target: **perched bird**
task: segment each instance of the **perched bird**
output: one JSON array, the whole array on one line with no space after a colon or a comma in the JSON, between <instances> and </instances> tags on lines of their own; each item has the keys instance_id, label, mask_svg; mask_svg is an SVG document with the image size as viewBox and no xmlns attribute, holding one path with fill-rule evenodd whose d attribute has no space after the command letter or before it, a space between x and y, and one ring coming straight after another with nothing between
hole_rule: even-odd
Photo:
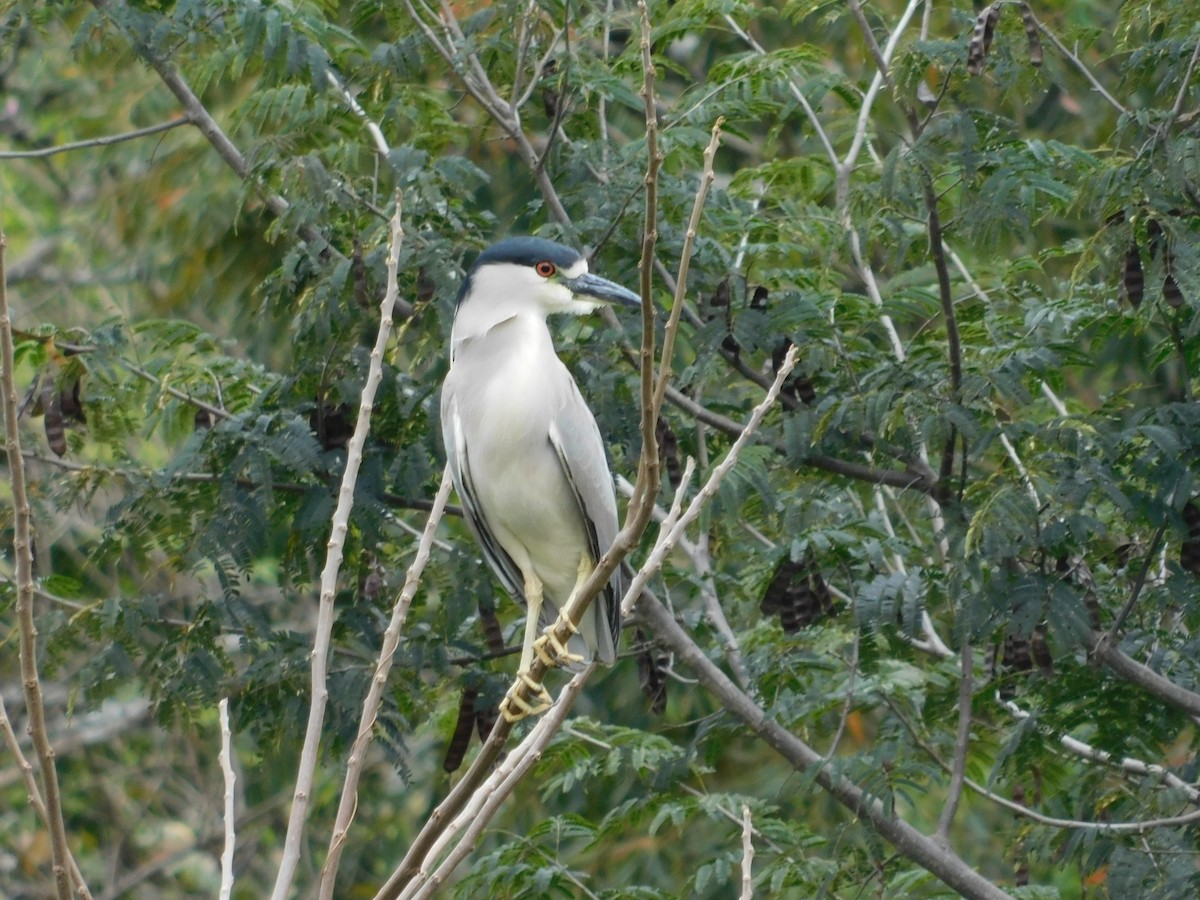
<instances>
[{"instance_id":1,"label":"perched bird","mask_svg":"<svg viewBox=\"0 0 1200 900\"><path fill-rule=\"evenodd\" d=\"M612 282L589 273L586 258L571 248L537 237L516 237L499 242L480 254L459 292L451 338L451 366L442 388L441 407L443 438L453 479L468 523L486 559L509 594L527 605L527 619L518 676L537 703L530 704L515 687L502 702L501 711L510 722L545 710L551 701L545 687L528 674L535 653L550 665L578 666L595 658L607 666L614 662L619 638L622 577L616 570L564 645L537 632L553 623L618 533L614 487L598 425L570 373L555 352L546 319L552 313L584 314L608 302L638 307L639 296Z\"/></svg>"}]
</instances>

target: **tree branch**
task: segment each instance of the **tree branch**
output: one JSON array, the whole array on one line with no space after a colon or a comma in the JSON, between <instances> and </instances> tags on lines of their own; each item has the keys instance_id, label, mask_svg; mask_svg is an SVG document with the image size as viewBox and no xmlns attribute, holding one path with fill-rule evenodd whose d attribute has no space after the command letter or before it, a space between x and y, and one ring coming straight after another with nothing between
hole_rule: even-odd
<instances>
[{"instance_id":1,"label":"tree branch","mask_svg":"<svg viewBox=\"0 0 1200 900\"><path fill-rule=\"evenodd\" d=\"M718 668L658 601L643 595L636 609L652 629L698 677L702 685L731 713L740 719L795 769L810 776L840 803L866 822L902 854L926 869L965 897L1001 900L1008 896L976 871L955 853L887 812L883 803L825 765L817 752L769 717L763 709L741 690Z\"/></svg>"},{"instance_id":2,"label":"tree branch","mask_svg":"<svg viewBox=\"0 0 1200 900\"><path fill-rule=\"evenodd\" d=\"M387 286L380 310L381 319L362 394L356 426L347 448L347 459L332 523L325 564L320 578L320 595L311 662L312 693L309 714L281 861L271 900L287 900L301 852L300 844L311 796L327 696L326 672L328 651L332 633L334 605L344 543L354 502L354 491L364 446L369 433L374 396L382 377L383 356L392 330L392 313L398 289L397 274L398 260L403 231L401 218L402 198L397 192L391 223L387 267Z\"/></svg>"},{"instance_id":3,"label":"tree branch","mask_svg":"<svg viewBox=\"0 0 1200 900\"><path fill-rule=\"evenodd\" d=\"M1124 115L1128 112L1125 107L1108 92L1081 59L1062 43L1060 39L1027 8L1028 18L1032 20L1040 31L1044 34L1060 53L1074 65L1077 70L1081 72L1092 86L1118 113Z\"/></svg>"},{"instance_id":4,"label":"tree branch","mask_svg":"<svg viewBox=\"0 0 1200 900\"><path fill-rule=\"evenodd\" d=\"M39 788L33 767L22 750L8 714L2 691L0 691L0 730L3 734L5 743L15 759L22 779L25 783L28 801L49 831L50 825L50 817ZM84 900L91 900L92 895L73 856L68 852L67 858L73 887L77 895Z\"/></svg>"},{"instance_id":5,"label":"tree branch","mask_svg":"<svg viewBox=\"0 0 1200 900\"><path fill-rule=\"evenodd\" d=\"M960 801L964 783L971 728L971 710L973 691L973 649L968 636L964 635L961 651L961 663L958 702L958 722L951 775L946 798L938 823L936 835L946 846L950 846L949 834Z\"/></svg>"},{"instance_id":6,"label":"tree branch","mask_svg":"<svg viewBox=\"0 0 1200 900\"><path fill-rule=\"evenodd\" d=\"M1116 644L1109 634L1092 631L1087 638L1087 645L1090 653L1123 678L1164 701L1194 717L1200 716L1200 695L1182 687L1125 654Z\"/></svg>"},{"instance_id":7,"label":"tree branch","mask_svg":"<svg viewBox=\"0 0 1200 900\"><path fill-rule=\"evenodd\" d=\"M222 769L224 780L224 843L221 859L221 880L219 892L219 900L230 900L234 882L233 864L236 841L235 800L234 790L236 778L232 763L231 731L228 709L228 698L222 698L219 703L219 715L221 742L221 748L218 759Z\"/></svg>"},{"instance_id":8,"label":"tree branch","mask_svg":"<svg viewBox=\"0 0 1200 900\"><path fill-rule=\"evenodd\" d=\"M742 849L741 872L741 891L739 900L752 900L753 894L752 862L754 857L753 834L754 830L750 808L748 804L742 803Z\"/></svg>"},{"instance_id":9,"label":"tree branch","mask_svg":"<svg viewBox=\"0 0 1200 900\"><path fill-rule=\"evenodd\" d=\"M429 559L434 537L453 484L448 465L443 472L441 484L433 502L433 506L418 544L416 555L406 574L404 585L393 606L392 615L385 633L369 690L364 702L358 732L349 755L343 787L326 860L322 868L319 889L320 900L332 898L342 851L358 802L357 786L371 740L383 693L408 612Z\"/></svg>"},{"instance_id":10,"label":"tree branch","mask_svg":"<svg viewBox=\"0 0 1200 900\"><path fill-rule=\"evenodd\" d=\"M131 131L31 150L19 151L0 151L0 159L17 159L46 158L63 153L99 146L106 146L136 139L170 130L185 125L192 124L191 118L186 115L171 120Z\"/></svg>"},{"instance_id":11,"label":"tree branch","mask_svg":"<svg viewBox=\"0 0 1200 900\"><path fill-rule=\"evenodd\" d=\"M34 585L31 510L27 494L18 420L13 332L8 301L4 265L8 239L0 227L0 390L4 415L5 443L13 505L15 510L13 552L15 564L17 626L19 634L20 671L25 695L29 730L41 767L47 824L51 842L54 881L59 900L69 900L71 893L69 870L70 862L54 752L48 738L37 657L37 631L33 611Z\"/></svg>"}]
</instances>

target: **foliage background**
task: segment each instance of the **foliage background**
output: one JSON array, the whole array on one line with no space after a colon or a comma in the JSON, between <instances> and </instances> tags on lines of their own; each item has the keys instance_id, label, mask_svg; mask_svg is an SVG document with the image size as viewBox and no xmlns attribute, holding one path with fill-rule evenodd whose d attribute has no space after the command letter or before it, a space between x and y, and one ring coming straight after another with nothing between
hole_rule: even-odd
<instances>
[{"instance_id":1,"label":"foliage background","mask_svg":"<svg viewBox=\"0 0 1200 900\"><path fill-rule=\"evenodd\" d=\"M653 587L696 642L776 720L830 757L830 766L1003 888L1033 896L1191 896L1198 886L1193 830L1200 511L1197 485L1200 243L1200 26L1187 2L1030 2L1044 62L1037 66L1018 3L1003 4L978 75L967 69L979 9L961 0L913 6L876 97L873 49L886 48L906 7L897 2L651 2L662 149L655 300L665 311L710 128L725 117L715 185L698 230L663 437L705 474L725 452L791 340L801 365L761 435ZM339 594L326 733L297 889L313 890L379 639L443 467L435 412L456 288L474 253L502 234L531 231L595 250L594 271L636 286L646 154L637 9L623 3L394 4L229 2L3 4L0 196L35 521L42 667L72 849L96 896L183 897L216 893L222 827L216 701L230 697L239 776L236 897L261 897L275 876L307 708L316 583L382 291L390 197L403 194L400 313L360 477ZM740 881L742 803L754 816L754 887L763 896L933 896L948 890L774 753L669 656L643 621L625 633L626 658L590 685L576 711L448 891L458 896L731 896ZM512 660L489 658L485 623L497 615L511 644L521 619L479 563L465 528L449 517L404 632L338 882L338 896L372 896L450 784L441 764L465 689L497 702ZM635 322L559 322L558 344L599 418L617 471L631 477L638 453ZM10 756L0 772L0 894L51 896L48 846ZM117 144L94 140L179 118L162 66L180 74L240 153L240 166L190 123ZM0 691L23 736L11 556L0 589ZM464 86L463 71L520 108L508 127ZM661 713L642 695L638 659L669 668ZM391 146L381 157L329 75L342 79ZM954 770L977 782L954 814ZM1103 631L1139 669L1109 664ZM1123 757L1163 767L1140 775Z\"/></svg>"}]
</instances>

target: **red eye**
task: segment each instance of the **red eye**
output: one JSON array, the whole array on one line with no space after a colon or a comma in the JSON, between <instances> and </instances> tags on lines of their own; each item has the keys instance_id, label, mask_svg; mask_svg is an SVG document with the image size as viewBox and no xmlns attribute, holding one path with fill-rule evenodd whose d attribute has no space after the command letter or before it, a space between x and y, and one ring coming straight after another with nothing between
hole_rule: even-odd
<instances>
[{"instance_id":1,"label":"red eye","mask_svg":"<svg viewBox=\"0 0 1200 900\"><path fill-rule=\"evenodd\" d=\"M549 261L540 261L534 267L537 274L545 278L548 278L554 275L557 271L555 265Z\"/></svg>"}]
</instances>

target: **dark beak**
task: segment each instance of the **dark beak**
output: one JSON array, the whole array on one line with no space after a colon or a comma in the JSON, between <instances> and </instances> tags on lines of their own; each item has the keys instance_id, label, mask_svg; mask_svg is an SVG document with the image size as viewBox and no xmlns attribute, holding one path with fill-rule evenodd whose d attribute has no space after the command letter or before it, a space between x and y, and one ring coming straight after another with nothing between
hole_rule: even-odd
<instances>
[{"instance_id":1,"label":"dark beak","mask_svg":"<svg viewBox=\"0 0 1200 900\"><path fill-rule=\"evenodd\" d=\"M635 307L640 307L641 301L638 295L611 281L589 273L586 273L574 279L566 279L562 282L576 295L585 295L610 304L618 304Z\"/></svg>"}]
</instances>

